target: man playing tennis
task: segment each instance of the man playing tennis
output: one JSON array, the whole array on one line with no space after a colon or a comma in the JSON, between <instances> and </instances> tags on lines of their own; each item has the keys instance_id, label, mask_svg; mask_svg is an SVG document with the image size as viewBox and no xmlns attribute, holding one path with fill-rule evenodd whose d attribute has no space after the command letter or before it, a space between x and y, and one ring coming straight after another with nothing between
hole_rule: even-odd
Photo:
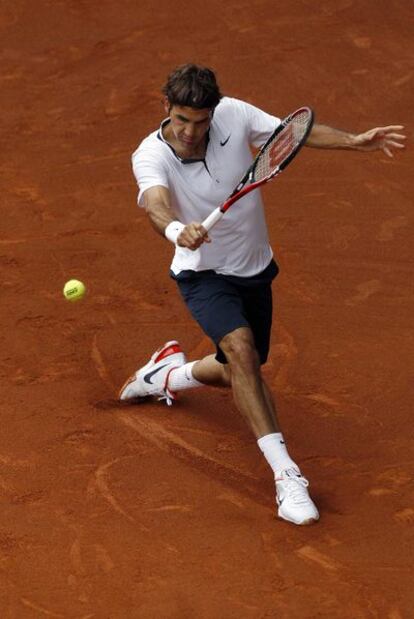
<instances>
[{"instance_id":1,"label":"man playing tennis","mask_svg":"<svg viewBox=\"0 0 414 619\"><path fill-rule=\"evenodd\" d=\"M251 147L261 147L280 123L280 119L242 101L221 95L214 73L207 68L189 64L180 67L171 73L163 89L166 117L158 131L150 134L133 154L133 170L139 186L138 204L144 207L155 229L175 245L171 273L190 312L216 346L216 353L196 361L188 362L178 342L173 339L159 348L145 366L137 370L120 391L121 401L131 401L150 396L157 396L171 404L180 390L208 385L231 387L236 406L246 420L274 474L279 517L298 525L309 524L319 519L318 511L308 492L308 482L290 456L278 423L274 400L261 374L261 366L268 358L272 316L271 284L278 271L269 242L260 190L252 191L227 213L208 234L200 223L219 205L225 201L252 162ZM307 146L368 151L381 150L392 158L394 149L403 148L402 126L375 128L361 134L351 134L315 123L307 139Z\"/></svg>"}]
</instances>

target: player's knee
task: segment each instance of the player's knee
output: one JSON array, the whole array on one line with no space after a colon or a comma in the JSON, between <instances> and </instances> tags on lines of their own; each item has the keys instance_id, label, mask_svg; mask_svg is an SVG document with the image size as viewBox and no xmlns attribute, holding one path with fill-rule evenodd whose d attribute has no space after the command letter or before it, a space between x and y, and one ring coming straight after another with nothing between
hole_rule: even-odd
<instances>
[{"instance_id":1,"label":"player's knee","mask_svg":"<svg viewBox=\"0 0 414 619\"><path fill-rule=\"evenodd\" d=\"M220 346L225 354L230 367L230 371L239 368L249 371L258 368L260 364L259 360L259 356L254 343L253 337L250 331L246 329L242 331L238 330L229 334L223 338L222 342L220 342Z\"/></svg>"}]
</instances>

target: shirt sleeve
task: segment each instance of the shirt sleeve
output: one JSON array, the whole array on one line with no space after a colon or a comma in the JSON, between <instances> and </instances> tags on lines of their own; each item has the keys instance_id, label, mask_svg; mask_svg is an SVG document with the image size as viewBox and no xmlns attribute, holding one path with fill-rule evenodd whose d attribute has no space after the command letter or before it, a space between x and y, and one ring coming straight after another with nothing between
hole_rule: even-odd
<instances>
[{"instance_id":1,"label":"shirt sleeve","mask_svg":"<svg viewBox=\"0 0 414 619\"><path fill-rule=\"evenodd\" d=\"M163 186L169 189L168 175L165 163L161 157L157 157L157 153L152 149L143 147L139 147L132 156L132 164L133 172L139 188L137 202L140 207L144 206L142 198L145 191L156 186Z\"/></svg>"},{"instance_id":2,"label":"shirt sleeve","mask_svg":"<svg viewBox=\"0 0 414 619\"><path fill-rule=\"evenodd\" d=\"M274 131L281 123L281 119L266 112L246 102L238 101L241 106L243 115L246 121L250 144L255 147L259 148L264 144Z\"/></svg>"}]
</instances>

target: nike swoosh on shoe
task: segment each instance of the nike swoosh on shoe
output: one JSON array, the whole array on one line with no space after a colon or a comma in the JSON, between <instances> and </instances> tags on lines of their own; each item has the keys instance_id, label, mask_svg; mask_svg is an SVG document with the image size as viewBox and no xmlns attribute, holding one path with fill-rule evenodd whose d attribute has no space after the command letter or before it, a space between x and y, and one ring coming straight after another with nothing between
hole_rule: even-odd
<instances>
[{"instance_id":1,"label":"nike swoosh on shoe","mask_svg":"<svg viewBox=\"0 0 414 619\"><path fill-rule=\"evenodd\" d=\"M169 365L169 363L165 363L167 364L162 365L145 375L143 379L144 381L145 382L152 385L153 383L151 380L152 377L161 370Z\"/></svg>"}]
</instances>

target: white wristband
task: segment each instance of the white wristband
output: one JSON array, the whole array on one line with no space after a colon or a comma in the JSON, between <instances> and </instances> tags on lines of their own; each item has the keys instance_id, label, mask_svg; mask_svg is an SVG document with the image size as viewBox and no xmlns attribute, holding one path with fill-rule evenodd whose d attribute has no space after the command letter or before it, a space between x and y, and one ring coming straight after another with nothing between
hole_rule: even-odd
<instances>
[{"instance_id":1,"label":"white wristband","mask_svg":"<svg viewBox=\"0 0 414 619\"><path fill-rule=\"evenodd\" d=\"M174 221L167 225L165 229L164 234L167 239L175 245L177 244L177 239L180 234L185 227L185 226L186 225L181 222L177 221Z\"/></svg>"}]
</instances>

